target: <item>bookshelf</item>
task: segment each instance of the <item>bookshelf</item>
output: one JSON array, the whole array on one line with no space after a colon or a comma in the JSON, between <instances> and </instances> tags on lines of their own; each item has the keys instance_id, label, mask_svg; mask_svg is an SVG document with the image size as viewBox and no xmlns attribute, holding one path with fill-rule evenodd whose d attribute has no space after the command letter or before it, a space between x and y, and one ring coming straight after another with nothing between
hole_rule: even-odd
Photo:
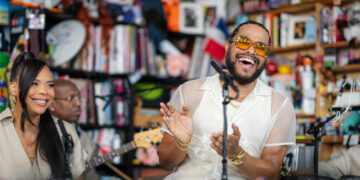
<instances>
[{"instance_id":1,"label":"bookshelf","mask_svg":"<svg viewBox=\"0 0 360 180\"><path fill-rule=\"evenodd\" d=\"M324 136L322 139L321 143L328 144L343 144L344 138L344 136L340 135L330 135L328 136ZM360 137L360 135L355 135L358 136Z\"/></svg>"},{"instance_id":2,"label":"bookshelf","mask_svg":"<svg viewBox=\"0 0 360 180\"><path fill-rule=\"evenodd\" d=\"M356 73L360 72L360 64L352 64L339 68L334 68L335 75L336 74L344 74L354 72L358 72Z\"/></svg>"},{"instance_id":3,"label":"bookshelf","mask_svg":"<svg viewBox=\"0 0 360 180\"><path fill-rule=\"evenodd\" d=\"M247 14L250 20L256 21L260 15L266 15L265 19L269 17L266 16L272 17L284 13L290 14L292 16L296 16L311 15L315 17L316 23L316 41L311 43L302 43L298 45L291 45L274 47L271 48L271 54L276 58L282 59L287 58L296 61L296 56L299 51L302 55L309 55L313 57L318 57L323 60L326 48L335 48L337 52L344 50L352 51L357 59L359 58L360 50L359 52L360 40L357 40L350 44L346 41L340 41L335 43L327 44L323 44L320 36L321 28L320 26L322 9L328 7L331 9L335 1L331 0L310 0L310 1L280 6L274 9L267 11L260 11L248 12ZM315 118L319 117L320 119L329 114L328 109L335 101L334 95L322 97L318 89L316 89L315 112L314 114L301 114L303 113L296 114L297 122L299 129L303 129L308 127L310 124L315 122ZM319 158L321 160L326 160L330 158L335 146L342 146L343 140L343 136L324 136L322 139ZM350 64L342 67L333 67L332 69L337 79L341 78L341 76L345 74L352 77L357 78L360 73L360 64ZM297 143L309 145L314 145L313 136L307 134L303 136L297 136L296 141ZM342 0L340 7L356 2L356 0ZM227 25L233 25L236 21L234 18L227 21ZM319 77L323 76L318 70L315 75L321 75ZM299 130L299 134L303 134L303 130ZM271 27L270 32L272 36L272 29ZM279 37L283 38L279 32ZM269 22L272 23L272 18ZM319 87L318 84L314 87Z\"/></svg>"},{"instance_id":4,"label":"bookshelf","mask_svg":"<svg viewBox=\"0 0 360 180\"><path fill-rule=\"evenodd\" d=\"M338 42L334 44L323 44L321 45L323 49L324 48L353 48L360 47L360 40L356 40L353 45L350 45L349 42L345 41Z\"/></svg>"},{"instance_id":5,"label":"bookshelf","mask_svg":"<svg viewBox=\"0 0 360 180\"><path fill-rule=\"evenodd\" d=\"M271 51L272 54L285 53L291 52L292 51L296 51L310 49L315 48L316 43L308 43L300 45L295 45L284 47L272 48Z\"/></svg>"},{"instance_id":6,"label":"bookshelf","mask_svg":"<svg viewBox=\"0 0 360 180\"><path fill-rule=\"evenodd\" d=\"M344 140L344 136L342 135L325 135L327 136L323 136L321 142L322 144L333 145L339 145L343 144ZM308 136L298 136L296 137L296 141L297 143L308 144L313 144L313 136L306 135ZM360 139L360 135L355 135L358 136L359 136Z\"/></svg>"},{"instance_id":7,"label":"bookshelf","mask_svg":"<svg viewBox=\"0 0 360 180\"><path fill-rule=\"evenodd\" d=\"M110 74L101 72L87 71L80 70L68 68L55 67L51 67L51 70L60 74L63 74L68 75L73 78L80 78L95 79L99 79L116 78L127 78L128 76L128 74Z\"/></svg>"},{"instance_id":8,"label":"bookshelf","mask_svg":"<svg viewBox=\"0 0 360 180\"><path fill-rule=\"evenodd\" d=\"M315 13L317 22L320 20L319 12L322 7L332 5L333 0L315 0L296 4L281 6L273 10L267 11L258 11L249 13L250 15L250 19L254 20L253 17L257 15L266 13L277 14L285 12L285 13L298 14L310 14ZM102 81L108 79L121 78L128 82L129 74L112 74L100 72L89 71L85 71L68 68L51 67L51 70L61 74L67 75L73 78L78 78ZM274 48L271 49L271 53L275 55L275 56L280 55L294 54L298 51L307 51L315 54L315 48L320 47L322 50L329 47L344 48L353 48L353 46L349 46L347 42L341 42L334 44L320 44L318 36L316 42L290 46ZM134 108L135 91L133 86L129 82L130 91L121 95L127 95L130 101L128 105L129 107L129 114L130 124L125 126L107 125L99 125L83 124L79 126L86 130L91 130L105 128L112 128L121 130L127 132L126 138L126 142L132 139L132 135L137 130L131 125L134 113ZM140 81L145 82L150 82L159 83L164 88L170 89L177 86L185 81L181 77L167 78L152 76L143 76ZM71 19L76 19L73 15L58 13L60 11L49 10L45 10L47 20L46 21L52 24L56 21ZM129 170L126 172L132 173L134 167L138 168L142 168L147 166L136 166L132 165L132 160L134 153L127 155L125 160L126 164L118 165L119 168ZM350 65L339 69L335 69L335 73L347 73L360 71L360 65ZM169 32L169 35L176 36L190 36L193 38L199 36L204 37L204 35L193 35L171 32ZM296 118L315 118L317 114L296 114ZM137 28L142 28L142 26L127 23L115 22L115 24L129 25L133 25ZM311 137L306 137L303 139L299 139L299 143L303 140L306 142L311 142ZM227 24L230 25L235 23L235 19L227 20ZM355 42L355 47L360 47L360 42L359 40ZM354 2L354 0L343 0L344 3L350 2ZM319 30L319 25L317 28L317 34ZM49 27L47 23L47 30Z\"/></svg>"},{"instance_id":9,"label":"bookshelf","mask_svg":"<svg viewBox=\"0 0 360 180\"><path fill-rule=\"evenodd\" d=\"M315 42L311 43L305 43L297 45L290 45L283 47L280 46L275 48L271 47L271 52L274 57L282 59L287 57L291 59L295 59L297 52L301 52L302 55L310 55L314 57L323 57L325 48L336 48L337 50L346 49L353 50L356 57L359 54L358 47L360 47L360 40L356 40L351 45L345 41L341 41L336 43L330 44L322 44L320 38L320 31L321 31L319 23L321 19L320 14L321 10L326 7L331 7L334 5L334 1L330 0L313 0L305 2L294 4L283 5L271 10L267 11L261 11L249 12L248 15L250 20L256 20L259 15L269 14L274 15L278 15L282 13L287 13L293 16L312 15L315 17L316 22L316 29L317 37ZM352 64L339 68L333 68L335 75L342 74L355 73L360 72L360 64ZM317 103L316 108L316 112L313 116L324 117L326 112L327 112L327 107L320 107L319 104L321 103ZM342 7L350 4L356 2L355 0L346 0L342 1L340 7ZM226 22L229 24L235 23L237 21L235 19L231 19ZM300 113L296 118L305 118ZM318 94L317 97L322 95ZM328 104L324 106L330 106ZM325 108L326 110L320 110ZM322 74L318 72L317 74ZM311 116L310 118L315 118Z\"/></svg>"},{"instance_id":10,"label":"bookshelf","mask_svg":"<svg viewBox=\"0 0 360 180\"><path fill-rule=\"evenodd\" d=\"M319 1L306 1L308 2L304 2L295 4L284 5L277 8L271 11L268 12L274 14L285 13L302 13L310 11L314 11L315 9L315 3Z\"/></svg>"},{"instance_id":11,"label":"bookshelf","mask_svg":"<svg viewBox=\"0 0 360 180\"><path fill-rule=\"evenodd\" d=\"M164 84L169 84L173 86L176 86L181 84L185 82L185 80L181 77L162 77L154 76L146 75L148 76L143 76L141 79L141 81L143 81L156 82Z\"/></svg>"},{"instance_id":12,"label":"bookshelf","mask_svg":"<svg viewBox=\"0 0 360 180\"><path fill-rule=\"evenodd\" d=\"M296 118L298 119L299 118L315 118L316 117L315 114L308 114L298 113L300 114L296 114Z\"/></svg>"},{"instance_id":13,"label":"bookshelf","mask_svg":"<svg viewBox=\"0 0 360 180\"><path fill-rule=\"evenodd\" d=\"M296 139L296 143L304 144L313 145L314 143L313 137L311 136L297 136Z\"/></svg>"},{"instance_id":14,"label":"bookshelf","mask_svg":"<svg viewBox=\"0 0 360 180\"><path fill-rule=\"evenodd\" d=\"M118 73L117 69L113 71L115 73L108 73L108 71L102 69L97 71L93 68L95 70L87 71L73 68L73 65L75 65L76 57L74 57L66 68L60 67L50 67L55 74L92 82L87 88L92 89L93 101L95 109L95 120L91 120L84 124L79 122L79 126L85 131L98 131L100 135L100 130L115 132L115 135L119 135L121 140L121 144L124 144L133 140L133 138L135 131L133 126L134 110L135 105L134 101L135 97L135 93L133 85L129 79L133 72L133 68L123 68L123 73ZM45 31L49 30L51 27L64 20L77 19L76 15L56 12L48 10L45 10L46 18ZM109 96L111 100L108 106L111 108L111 123L108 122L99 124L98 120L99 116L96 110L98 105L96 100L108 98ZM121 156L121 164L111 164L124 172L129 176L134 177L134 166L132 162L135 157L135 152L129 152ZM134 43L141 43L138 38L139 30L144 30L144 26L126 22L114 21L113 32L119 26L131 28L127 36L127 40L122 43L130 42L131 35L134 35ZM109 94L99 95L95 96L95 83L99 82L100 83L107 82L112 83L119 79L122 80L123 91L121 93L117 93L114 84L110 84L110 89ZM127 119L121 124L116 123L121 119L115 117L118 110L116 100L120 97L123 102L122 110L123 109L122 119ZM138 52L138 47L128 45L128 46L125 45L127 52L133 52L131 60L137 60L139 51ZM104 175L116 175L108 166L99 166L96 170ZM96 20L90 22L96 27L101 26L101 24ZM88 109L88 113L94 110ZM143 33L144 37L149 35ZM135 47L132 50L131 47ZM89 96L91 93L89 90Z\"/></svg>"},{"instance_id":15,"label":"bookshelf","mask_svg":"<svg viewBox=\"0 0 360 180\"><path fill-rule=\"evenodd\" d=\"M260 11L246 12L246 13L251 15L252 16L261 14L266 13L274 14L285 13L302 13L308 11L314 11L315 9L315 3L317 2L321 2L318 0L313 0L311 1L303 2L301 3L284 5L280 6L275 9L270 10L266 11ZM229 19L228 21L227 19L227 24L230 25L234 24L236 21L236 19ZM254 20L253 18L252 20Z\"/></svg>"}]
</instances>

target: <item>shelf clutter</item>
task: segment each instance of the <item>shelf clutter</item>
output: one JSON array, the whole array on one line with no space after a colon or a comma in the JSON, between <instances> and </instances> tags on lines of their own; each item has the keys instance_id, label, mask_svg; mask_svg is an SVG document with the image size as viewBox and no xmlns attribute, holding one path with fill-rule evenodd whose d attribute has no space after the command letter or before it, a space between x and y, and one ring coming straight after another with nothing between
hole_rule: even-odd
<instances>
[{"instance_id":1,"label":"shelf clutter","mask_svg":"<svg viewBox=\"0 0 360 180\"><path fill-rule=\"evenodd\" d=\"M78 87L81 93L81 104L82 114L77 124L97 143L102 154L110 152L133 140L134 135L144 129L161 127L161 117L159 111L159 103L169 101L172 92L181 84L187 81L207 76L215 72L209 65L212 60L224 63L225 57L225 44L234 28L243 22L253 20L261 23L268 29L272 39L271 52L261 80L281 92L292 100L296 112L297 124L297 144L314 145L313 137L308 134L307 130L325 119L327 115L336 112L329 112L329 107L334 106L339 96L339 91L343 88L345 93L349 93L353 83L360 82L360 57L359 16L355 14L360 10L359 2L355 0L343 0L338 4L332 0L306 0L302 1L290 0L281 1L255 0L240 1L234 0L181 1L139 0L123 2L93 0L88 4L63 0L55 4L49 0L43 2L33 1L12 0L4 12L4 18L0 18L0 37L10 37L0 39L0 74L4 73L8 64L22 51L31 51L50 65L55 77L71 79ZM132 178L149 178L153 176L163 177L170 172L160 169L156 149L156 144L148 149L139 148L135 151L123 154L111 162L112 168L104 165L96 169L103 176L121 176L114 167L123 171ZM321 160L331 159L334 145L342 145L347 134L358 134L359 130L349 130L347 116L343 116L343 120L327 123L323 129L328 135L322 138L322 151L330 152L322 155ZM0 76L0 110L6 109L8 93L4 77ZM355 97L355 92L346 97ZM342 100L348 102L349 98Z\"/></svg>"},{"instance_id":2,"label":"shelf clutter","mask_svg":"<svg viewBox=\"0 0 360 180\"><path fill-rule=\"evenodd\" d=\"M320 149L319 160L324 161L337 156L348 143L342 139L350 134L358 135L359 131L354 127L360 120L353 115L359 111L351 111L354 104L359 103L357 94L358 86L352 86L360 81L359 41L360 37L353 35L353 28L358 28L359 24L352 22L357 19L355 13L359 8L358 2L350 0L341 1L323 0L314 0L295 3L291 1L274 1L266 6L264 1L243 1L240 9L241 13L227 20L227 25L232 28L244 21L251 20L261 22L269 31L272 38L271 51L272 57L268 57L267 74L271 75L265 79L271 86L292 98L296 112L297 124L297 147L293 155L297 153L310 154L314 152L313 148L307 148L314 145L314 137L309 134L308 130L318 124L325 121L327 116L333 115L337 112L328 109L340 103L343 111L348 105L349 99L353 99L349 111L338 119L325 124L322 131L327 134L320 140ZM307 164L297 164L296 167L312 167L312 157ZM292 162L296 161L301 162L309 156L294 157ZM349 92L351 87L355 88L353 93ZM340 88L344 93L342 97L339 92ZM349 145L352 146L360 143L357 142ZM345 75L346 82L342 81Z\"/></svg>"},{"instance_id":3,"label":"shelf clutter","mask_svg":"<svg viewBox=\"0 0 360 180\"><path fill-rule=\"evenodd\" d=\"M340 135L327 135L323 137L321 143L326 144L346 144L346 140L344 143L344 136ZM313 144L314 143L313 138L312 136L298 136L297 139L297 143L309 144ZM359 136L358 134L357 136Z\"/></svg>"}]
</instances>

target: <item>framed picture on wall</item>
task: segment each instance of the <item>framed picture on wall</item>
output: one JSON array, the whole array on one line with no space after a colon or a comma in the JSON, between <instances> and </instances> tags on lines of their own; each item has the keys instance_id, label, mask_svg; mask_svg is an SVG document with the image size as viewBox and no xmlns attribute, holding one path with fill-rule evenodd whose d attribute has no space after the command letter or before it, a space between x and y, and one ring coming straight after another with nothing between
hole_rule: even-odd
<instances>
[{"instance_id":1,"label":"framed picture on wall","mask_svg":"<svg viewBox=\"0 0 360 180\"><path fill-rule=\"evenodd\" d=\"M204 24L205 30L203 31L208 31L206 30L211 27L215 24L217 24L217 20L225 17L225 1L213 0L200 0L202 1L197 1L197 3L201 4L204 11ZM207 33L209 32L205 32Z\"/></svg>"},{"instance_id":2,"label":"framed picture on wall","mask_svg":"<svg viewBox=\"0 0 360 180\"><path fill-rule=\"evenodd\" d=\"M288 35L288 45L297 45L306 43L306 25L310 18L310 16L292 16L289 18Z\"/></svg>"},{"instance_id":3,"label":"framed picture on wall","mask_svg":"<svg viewBox=\"0 0 360 180\"><path fill-rule=\"evenodd\" d=\"M202 34L204 31L204 16L203 9L201 5L197 3L181 3L180 6L180 22L179 24L180 28L180 32L184 33L195 34Z\"/></svg>"}]
</instances>

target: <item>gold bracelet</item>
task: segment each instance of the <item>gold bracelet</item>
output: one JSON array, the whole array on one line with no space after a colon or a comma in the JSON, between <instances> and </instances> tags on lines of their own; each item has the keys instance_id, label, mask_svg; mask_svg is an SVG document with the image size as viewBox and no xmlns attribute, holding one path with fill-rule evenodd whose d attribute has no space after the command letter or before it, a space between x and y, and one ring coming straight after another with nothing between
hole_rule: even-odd
<instances>
[{"instance_id":1,"label":"gold bracelet","mask_svg":"<svg viewBox=\"0 0 360 180\"><path fill-rule=\"evenodd\" d=\"M233 164L236 166L242 164L245 160L246 154L245 150L242 149L238 155L234 158L233 159L229 159L232 163Z\"/></svg>"},{"instance_id":2,"label":"gold bracelet","mask_svg":"<svg viewBox=\"0 0 360 180\"><path fill-rule=\"evenodd\" d=\"M176 142L175 143L177 148L182 151L187 151L190 145L190 143L185 144L180 142L176 137Z\"/></svg>"},{"instance_id":3,"label":"gold bracelet","mask_svg":"<svg viewBox=\"0 0 360 180\"><path fill-rule=\"evenodd\" d=\"M185 144L180 141L178 140L180 139L176 139L176 140L178 143L178 145L180 145L184 147L185 145L185 147L189 147L190 146L190 142Z\"/></svg>"}]
</instances>

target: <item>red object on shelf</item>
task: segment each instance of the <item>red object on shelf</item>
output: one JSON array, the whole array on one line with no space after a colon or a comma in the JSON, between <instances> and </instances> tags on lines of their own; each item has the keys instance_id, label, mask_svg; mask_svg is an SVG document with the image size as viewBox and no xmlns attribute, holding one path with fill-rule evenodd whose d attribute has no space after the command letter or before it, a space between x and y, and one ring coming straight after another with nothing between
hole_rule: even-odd
<instances>
[{"instance_id":1,"label":"red object on shelf","mask_svg":"<svg viewBox=\"0 0 360 180\"><path fill-rule=\"evenodd\" d=\"M303 59L301 55L299 54L301 53L297 53L296 60L295 68L296 78L295 76L296 80L296 85L297 87L301 87L302 84L301 81L300 66L304 65L303 64Z\"/></svg>"},{"instance_id":2,"label":"red object on shelf","mask_svg":"<svg viewBox=\"0 0 360 180\"><path fill-rule=\"evenodd\" d=\"M273 61L269 61L266 66L266 71L267 71L269 75L272 75L276 74L277 70L277 66L276 65Z\"/></svg>"}]
</instances>

